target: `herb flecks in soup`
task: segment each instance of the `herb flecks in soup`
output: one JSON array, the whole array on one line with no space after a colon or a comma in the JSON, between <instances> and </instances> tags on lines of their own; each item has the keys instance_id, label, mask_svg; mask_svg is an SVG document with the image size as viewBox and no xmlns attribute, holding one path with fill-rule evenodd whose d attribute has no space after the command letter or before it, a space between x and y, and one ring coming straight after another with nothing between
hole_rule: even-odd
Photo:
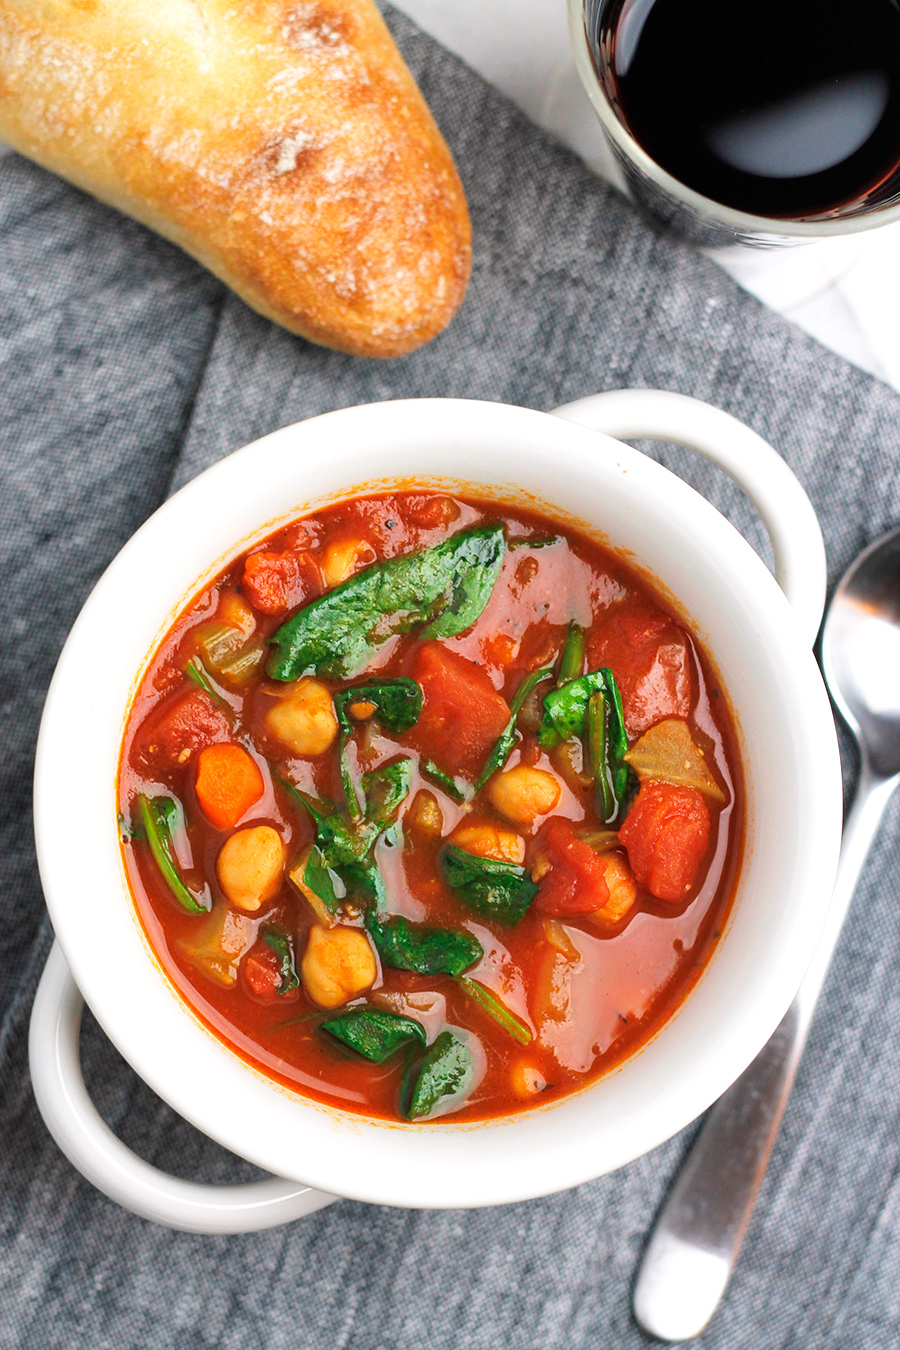
<instances>
[{"instance_id":1,"label":"herb flecks in soup","mask_svg":"<svg viewBox=\"0 0 900 1350\"><path fill-rule=\"evenodd\" d=\"M710 955L730 904L741 846L740 772L728 710L705 655L650 585L599 544L532 512L413 492L344 502L283 529L228 568L186 608L150 663L130 713L118 782L124 855L139 914L164 969L199 1016L242 1057L299 1092L368 1115L409 1120L486 1118L557 1098L606 1072L656 1031L685 997Z\"/></svg>"}]
</instances>

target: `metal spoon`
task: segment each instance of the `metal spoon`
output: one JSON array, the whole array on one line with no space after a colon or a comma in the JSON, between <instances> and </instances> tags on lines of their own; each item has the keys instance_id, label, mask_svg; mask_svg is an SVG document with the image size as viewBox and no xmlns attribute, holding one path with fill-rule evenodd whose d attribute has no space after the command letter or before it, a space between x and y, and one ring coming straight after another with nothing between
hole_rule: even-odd
<instances>
[{"instance_id":1,"label":"metal spoon","mask_svg":"<svg viewBox=\"0 0 900 1350\"><path fill-rule=\"evenodd\" d=\"M861 767L853 805L845 823L835 890L822 937L796 998L768 1044L710 1112L660 1214L639 1269L634 1292L634 1313L643 1330L666 1341L692 1339L704 1329L723 1295L741 1247L808 1034L814 1011L852 896L885 809L900 776L900 528L880 538L857 558L841 580L827 613L821 644L821 666L834 704L857 741Z\"/></svg>"}]
</instances>

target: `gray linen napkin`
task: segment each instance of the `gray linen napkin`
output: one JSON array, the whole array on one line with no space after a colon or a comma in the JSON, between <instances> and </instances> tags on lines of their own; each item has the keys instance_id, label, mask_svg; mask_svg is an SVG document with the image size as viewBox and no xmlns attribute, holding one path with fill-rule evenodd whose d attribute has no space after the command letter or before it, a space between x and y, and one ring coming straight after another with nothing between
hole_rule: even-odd
<instances>
[{"instance_id":1,"label":"gray linen napkin","mask_svg":"<svg viewBox=\"0 0 900 1350\"><path fill-rule=\"evenodd\" d=\"M0 162L0 550L0 700L3 705L0 888L0 1347L71 1350L304 1348L380 1350L636 1348L648 1344L629 1317L630 1283L647 1229L689 1141L690 1130L620 1172L551 1199L485 1211L425 1213L342 1203L291 1227L226 1240L174 1234L129 1216L82 1181L49 1140L30 1094L25 1057L27 1013L49 940L33 853L29 812L32 753L44 691L66 632L96 577L133 530L172 489L227 452L271 429L334 407L399 396L456 394L545 408L602 389L636 385L682 390L730 410L772 441L799 474L820 512L833 578L863 544L900 518L899 398L770 313L689 249L654 234L610 191L404 18L390 14L392 28L456 154L469 196L475 228L475 267L467 302L448 331L425 350L392 364L367 363L311 347L261 320L172 247L13 155ZM700 1343L704 1350L886 1350L897 1345L900 1308L900 1012L896 811L862 882L729 1298ZM174 1116L144 1087L89 1024L84 1046L88 1082L108 1122L144 1157L183 1176L221 1181L253 1174ZM667 453L755 543L760 535L752 510L724 476ZM60 788L59 810L78 811L78 765Z\"/></svg>"}]
</instances>

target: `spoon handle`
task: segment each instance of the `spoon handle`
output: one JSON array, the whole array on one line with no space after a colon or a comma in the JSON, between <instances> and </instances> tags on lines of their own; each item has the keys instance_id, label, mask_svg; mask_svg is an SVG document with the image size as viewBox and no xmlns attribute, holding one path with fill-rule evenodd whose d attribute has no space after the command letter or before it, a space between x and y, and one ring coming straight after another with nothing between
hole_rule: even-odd
<instances>
[{"instance_id":1,"label":"spoon handle","mask_svg":"<svg viewBox=\"0 0 900 1350\"><path fill-rule=\"evenodd\" d=\"M703 1330L723 1296L741 1246L795 1077L821 988L858 880L897 778L878 778L864 762L852 809L845 824L835 890L824 929L809 969L792 1004L773 1036L746 1070L712 1108L659 1215L639 1269L634 1291L634 1313L643 1330L668 1342L691 1339Z\"/></svg>"}]
</instances>

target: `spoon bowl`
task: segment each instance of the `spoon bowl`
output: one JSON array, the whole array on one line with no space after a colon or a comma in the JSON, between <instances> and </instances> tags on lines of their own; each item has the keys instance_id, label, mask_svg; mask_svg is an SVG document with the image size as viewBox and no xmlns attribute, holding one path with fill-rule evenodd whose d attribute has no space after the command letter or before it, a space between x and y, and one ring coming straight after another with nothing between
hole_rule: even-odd
<instances>
[{"instance_id":1,"label":"spoon bowl","mask_svg":"<svg viewBox=\"0 0 900 1350\"><path fill-rule=\"evenodd\" d=\"M821 654L823 672L835 705L856 739L867 767L879 778L893 778L900 773L900 528L875 541L855 560L842 579L831 602L822 635Z\"/></svg>"},{"instance_id":2,"label":"spoon bowl","mask_svg":"<svg viewBox=\"0 0 900 1350\"><path fill-rule=\"evenodd\" d=\"M839 869L822 936L795 1000L768 1044L710 1111L657 1220L635 1283L634 1308L639 1325L657 1338L670 1341L688 1340L702 1332L724 1294L744 1237L798 1067L818 999L857 882L885 810L900 779L900 527L879 538L859 555L840 581L827 612L821 643L821 665L832 701L858 743L860 767L852 808L844 823Z\"/></svg>"}]
</instances>

